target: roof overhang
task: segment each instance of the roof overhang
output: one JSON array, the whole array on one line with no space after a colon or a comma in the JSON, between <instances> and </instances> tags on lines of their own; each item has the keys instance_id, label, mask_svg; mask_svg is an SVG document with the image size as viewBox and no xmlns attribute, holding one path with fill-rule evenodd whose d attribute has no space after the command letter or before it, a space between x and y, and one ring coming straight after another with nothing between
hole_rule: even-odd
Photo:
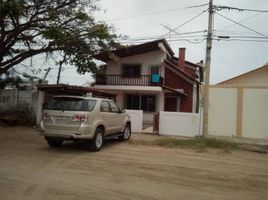
<instances>
[{"instance_id":1,"label":"roof overhang","mask_svg":"<svg viewBox=\"0 0 268 200\"><path fill-rule=\"evenodd\" d=\"M39 91L43 91L52 94L60 94L79 95L85 95L89 93L91 93L94 95L108 97L114 97L115 95L101 90L90 87L75 86L71 85L61 84L50 84L46 85L37 85L37 87Z\"/></svg>"},{"instance_id":2,"label":"roof overhang","mask_svg":"<svg viewBox=\"0 0 268 200\"><path fill-rule=\"evenodd\" d=\"M189 96L185 93L180 91L173 88L167 87L169 86L162 85L161 87L164 89L176 94L179 96L185 97Z\"/></svg>"},{"instance_id":3,"label":"roof overhang","mask_svg":"<svg viewBox=\"0 0 268 200\"><path fill-rule=\"evenodd\" d=\"M110 60L114 60L114 58L122 58L136 55L150 52L159 50L167 52L171 56L175 55L173 51L165 39L159 39L161 40L156 40L149 42L137 45L128 46L123 48L111 51L106 51L99 54L95 56L95 58L104 62L108 62Z\"/></svg>"},{"instance_id":4,"label":"roof overhang","mask_svg":"<svg viewBox=\"0 0 268 200\"><path fill-rule=\"evenodd\" d=\"M202 84L197 80L195 79L185 72L176 66L176 65L169 61L165 59L164 62L164 63L168 65L178 72L178 73L182 75L182 77L186 78L184 79L189 79L193 82L197 83L198 84Z\"/></svg>"},{"instance_id":5,"label":"roof overhang","mask_svg":"<svg viewBox=\"0 0 268 200\"><path fill-rule=\"evenodd\" d=\"M99 89L101 89L107 91L121 91L138 92L142 92L157 93L162 92L162 88L157 86L135 86L119 85L95 85L94 88Z\"/></svg>"}]
</instances>

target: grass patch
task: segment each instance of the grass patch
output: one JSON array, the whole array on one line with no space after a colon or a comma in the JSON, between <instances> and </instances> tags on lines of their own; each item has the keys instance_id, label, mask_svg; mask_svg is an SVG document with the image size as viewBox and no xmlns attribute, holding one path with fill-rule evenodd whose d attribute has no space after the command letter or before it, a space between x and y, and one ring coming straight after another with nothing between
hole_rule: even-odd
<instances>
[{"instance_id":1,"label":"grass patch","mask_svg":"<svg viewBox=\"0 0 268 200\"><path fill-rule=\"evenodd\" d=\"M172 148L186 148L199 150L203 150L207 148L223 149L227 151L232 149L236 149L240 147L235 143L224 140L222 140L211 138L203 138L185 139L165 138L160 138L162 139L151 140L153 141L138 140L134 140L130 141L132 144L145 145L159 146L163 147Z\"/></svg>"}]
</instances>

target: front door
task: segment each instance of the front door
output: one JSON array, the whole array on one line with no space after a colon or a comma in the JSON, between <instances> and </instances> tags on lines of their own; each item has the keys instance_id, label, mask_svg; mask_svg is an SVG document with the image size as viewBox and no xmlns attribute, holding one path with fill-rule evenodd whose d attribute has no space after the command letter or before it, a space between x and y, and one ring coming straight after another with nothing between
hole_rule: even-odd
<instances>
[{"instance_id":1,"label":"front door","mask_svg":"<svg viewBox=\"0 0 268 200\"><path fill-rule=\"evenodd\" d=\"M177 102L177 97L165 97L165 111L173 112L177 112L177 105L178 107Z\"/></svg>"}]
</instances>

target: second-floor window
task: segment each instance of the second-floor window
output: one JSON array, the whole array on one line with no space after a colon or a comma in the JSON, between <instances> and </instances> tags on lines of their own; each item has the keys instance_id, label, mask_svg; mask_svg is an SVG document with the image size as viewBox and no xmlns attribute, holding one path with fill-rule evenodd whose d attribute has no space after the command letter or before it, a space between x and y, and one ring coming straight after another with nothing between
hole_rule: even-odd
<instances>
[{"instance_id":1,"label":"second-floor window","mask_svg":"<svg viewBox=\"0 0 268 200\"><path fill-rule=\"evenodd\" d=\"M141 73L141 65L139 64L124 64L122 67L122 76L125 77L140 77Z\"/></svg>"},{"instance_id":2,"label":"second-floor window","mask_svg":"<svg viewBox=\"0 0 268 200\"><path fill-rule=\"evenodd\" d=\"M156 65L154 66L150 66L150 72L151 76L153 74L160 74L160 70L159 72L160 68L160 67Z\"/></svg>"}]
</instances>

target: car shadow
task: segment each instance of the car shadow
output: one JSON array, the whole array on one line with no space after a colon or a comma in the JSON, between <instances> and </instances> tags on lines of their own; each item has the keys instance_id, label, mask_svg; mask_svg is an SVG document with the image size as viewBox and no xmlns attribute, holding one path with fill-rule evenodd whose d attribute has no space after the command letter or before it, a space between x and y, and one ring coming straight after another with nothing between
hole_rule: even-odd
<instances>
[{"instance_id":1,"label":"car shadow","mask_svg":"<svg viewBox=\"0 0 268 200\"><path fill-rule=\"evenodd\" d=\"M91 152L92 153L97 153L95 152L90 150L89 145L89 141L85 140L81 140L77 141L64 141L63 145L61 147L53 148L48 146L48 145L44 148L41 149L46 151L53 152L59 152L61 153L66 152L70 153L69 152L75 153L75 152L79 153L83 152L87 153ZM109 140L105 140L104 144L100 152L110 148L115 145L119 145L121 142L117 139L107 139Z\"/></svg>"}]
</instances>

